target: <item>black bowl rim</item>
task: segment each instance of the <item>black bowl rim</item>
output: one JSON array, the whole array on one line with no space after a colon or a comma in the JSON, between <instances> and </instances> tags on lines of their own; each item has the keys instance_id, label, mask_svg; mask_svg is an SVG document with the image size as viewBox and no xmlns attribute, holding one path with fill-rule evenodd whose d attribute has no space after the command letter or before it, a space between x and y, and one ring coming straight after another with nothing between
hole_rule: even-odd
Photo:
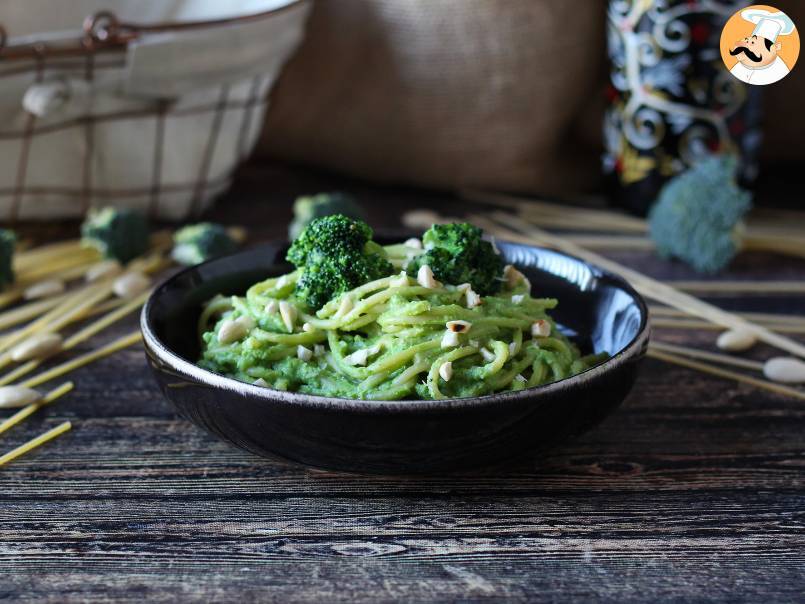
<instances>
[{"instance_id":1,"label":"black bowl rim","mask_svg":"<svg viewBox=\"0 0 805 604\"><path fill-rule=\"evenodd\" d=\"M277 390L247 383L206 370L174 353L154 332L151 315L162 291L183 275L202 266L237 256L260 252L258 247L210 260L202 264L185 268L163 280L148 297L140 316L140 324L145 347L160 361L182 376L205 386L234 392L252 401L372 414L439 412L474 407L499 405L547 396L560 391L576 388L609 372L636 356L643 356L650 332L648 307L642 296L623 278L575 256L549 248L502 240L503 244L547 251L581 263L588 267L597 278L607 279L631 296L637 303L640 310L641 320L638 331L629 343L606 361L570 378L523 390L470 397L433 400L369 400L329 397ZM285 245L285 241L273 240L260 245Z\"/></svg>"}]
</instances>

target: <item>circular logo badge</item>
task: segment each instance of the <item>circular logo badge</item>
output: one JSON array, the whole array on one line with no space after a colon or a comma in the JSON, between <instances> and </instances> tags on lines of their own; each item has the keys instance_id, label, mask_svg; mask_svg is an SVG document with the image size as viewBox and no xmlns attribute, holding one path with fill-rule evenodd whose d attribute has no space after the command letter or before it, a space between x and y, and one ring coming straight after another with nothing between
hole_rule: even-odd
<instances>
[{"instance_id":1,"label":"circular logo badge","mask_svg":"<svg viewBox=\"0 0 805 604\"><path fill-rule=\"evenodd\" d=\"M768 5L753 5L735 13L726 23L721 35L720 50L723 62L732 75L743 82L753 85L765 85L772 84L786 77L794 67L799 56L800 42L798 31L792 20L780 10Z\"/></svg>"}]
</instances>

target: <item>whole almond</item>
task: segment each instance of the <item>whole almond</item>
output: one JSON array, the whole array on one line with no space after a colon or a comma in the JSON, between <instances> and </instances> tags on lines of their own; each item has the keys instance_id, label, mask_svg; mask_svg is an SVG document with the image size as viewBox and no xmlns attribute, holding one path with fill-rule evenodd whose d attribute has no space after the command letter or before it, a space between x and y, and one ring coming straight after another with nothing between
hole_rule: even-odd
<instances>
[{"instance_id":1,"label":"whole almond","mask_svg":"<svg viewBox=\"0 0 805 604\"><path fill-rule=\"evenodd\" d=\"M26 300L31 300L45 298L60 294L65 291L65 283L59 279L52 279L35 283L23 291L23 298Z\"/></svg>"},{"instance_id":2,"label":"whole almond","mask_svg":"<svg viewBox=\"0 0 805 604\"><path fill-rule=\"evenodd\" d=\"M805 363L799 359L791 357L776 357L768 360L764 365L763 372L768 379L776 382L797 384L800 383L805 383Z\"/></svg>"},{"instance_id":3,"label":"whole almond","mask_svg":"<svg viewBox=\"0 0 805 604\"><path fill-rule=\"evenodd\" d=\"M112 288L115 295L121 298L130 299L147 290L151 284L150 278L138 271L129 271L119 276L114 282Z\"/></svg>"},{"instance_id":4,"label":"whole almond","mask_svg":"<svg viewBox=\"0 0 805 604\"><path fill-rule=\"evenodd\" d=\"M738 329L731 329L721 333L717 339L716 344L719 349L731 352L739 352L747 350L756 344L757 340L755 336L750 332Z\"/></svg>"},{"instance_id":5,"label":"whole almond","mask_svg":"<svg viewBox=\"0 0 805 604\"><path fill-rule=\"evenodd\" d=\"M43 396L37 391L26 387L14 385L0 387L0 408L10 408L23 407L41 400Z\"/></svg>"},{"instance_id":6,"label":"whole almond","mask_svg":"<svg viewBox=\"0 0 805 604\"><path fill-rule=\"evenodd\" d=\"M88 282L94 282L106 278L119 275L123 270L122 265L116 260L111 259L102 261L90 267L85 274L85 280Z\"/></svg>"},{"instance_id":7,"label":"whole almond","mask_svg":"<svg viewBox=\"0 0 805 604\"><path fill-rule=\"evenodd\" d=\"M36 359L42 359L53 355L61 350L63 341L62 337L56 333L41 333L30 337L24 340L11 349L10 354L11 360L15 362L21 362Z\"/></svg>"}]
</instances>

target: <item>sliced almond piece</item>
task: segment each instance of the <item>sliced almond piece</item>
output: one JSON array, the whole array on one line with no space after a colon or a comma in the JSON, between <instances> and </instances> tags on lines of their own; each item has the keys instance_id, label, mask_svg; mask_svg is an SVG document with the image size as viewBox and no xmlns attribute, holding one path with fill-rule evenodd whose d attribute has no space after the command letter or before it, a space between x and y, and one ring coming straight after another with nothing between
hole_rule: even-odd
<instances>
[{"instance_id":1,"label":"sliced almond piece","mask_svg":"<svg viewBox=\"0 0 805 604\"><path fill-rule=\"evenodd\" d=\"M442 364L439 368L439 374L442 379L447 383L452 378L453 372L452 361L447 361Z\"/></svg>"},{"instance_id":2,"label":"sliced almond piece","mask_svg":"<svg viewBox=\"0 0 805 604\"><path fill-rule=\"evenodd\" d=\"M352 353L344 358L344 362L349 365L354 366L365 366L367 362L369 355L369 349L361 349Z\"/></svg>"},{"instance_id":3,"label":"sliced almond piece","mask_svg":"<svg viewBox=\"0 0 805 604\"><path fill-rule=\"evenodd\" d=\"M404 242L404 245L408 247L418 249L422 249L423 245L421 240L417 238L410 238Z\"/></svg>"},{"instance_id":4,"label":"sliced almond piece","mask_svg":"<svg viewBox=\"0 0 805 604\"><path fill-rule=\"evenodd\" d=\"M253 385L264 387L268 387L269 385L263 378L259 378L253 382Z\"/></svg>"},{"instance_id":5,"label":"sliced almond piece","mask_svg":"<svg viewBox=\"0 0 805 604\"><path fill-rule=\"evenodd\" d=\"M292 304L282 299L279 303L279 311L284 325L289 333L293 332L294 325L298 314L296 309Z\"/></svg>"},{"instance_id":6,"label":"sliced almond piece","mask_svg":"<svg viewBox=\"0 0 805 604\"><path fill-rule=\"evenodd\" d=\"M300 360L307 361L311 360L313 356L313 352L305 346L299 345L297 347L297 356Z\"/></svg>"},{"instance_id":7,"label":"sliced almond piece","mask_svg":"<svg viewBox=\"0 0 805 604\"><path fill-rule=\"evenodd\" d=\"M472 324L470 322L463 320L455 320L446 322L446 327L449 331L457 333L463 333L467 332L470 328Z\"/></svg>"},{"instance_id":8,"label":"sliced almond piece","mask_svg":"<svg viewBox=\"0 0 805 604\"><path fill-rule=\"evenodd\" d=\"M474 308L482 304L482 299L480 295L479 295L471 289L467 289L465 293L467 305L468 308Z\"/></svg>"},{"instance_id":9,"label":"sliced almond piece","mask_svg":"<svg viewBox=\"0 0 805 604\"><path fill-rule=\"evenodd\" d=\"M239 320L226 319L222 323L218 331L217 339L220 344L226 345L241 340L248 334L248 330L245 324Z\"/></svg>"},{"instance_id":10,"label":"sliced almond piece","mask_svg":"<svg viewBox=\"0 0 805 604\"><path fill-rule=\"evenodd\" d=\"M265 305L264 312L269 315L273 315L277 313L279 309L279 306L276 300L271 300Z\"/></svg>"},{"instance_id":11,"label":"sliced almond piece","mask_svg":"<svg viewBox=\"0 0 805 604\"><path fill-rule=\"evenodd\" d=\"M441 285L435 278L431 268L427 265L422 265L417 272L417 283L423 287L432 289L440 286Z\"/></svg>"},{"instance_id":12,"label":"sliced almond piece","mask_svg":"<svg viewBox=\"0 0 805 604\"><path fill-rule=\"evenodd\" d=\"M541 319L534 322L531 327L531 335L534 337L546 337L550 336L551 332L551 325L547 320Z\"/></svg>"},{"instance_id":13,"label":"sliced almond piece","mask_svg":"<svg viewBox=\"0 0 805 604\"><path fill-rule=\"evenodd\" d=\"M445 332L440 344L441 348L451 348L459 346L459 337L458 333L449 330Z\"/></svg>"}]
</instances>

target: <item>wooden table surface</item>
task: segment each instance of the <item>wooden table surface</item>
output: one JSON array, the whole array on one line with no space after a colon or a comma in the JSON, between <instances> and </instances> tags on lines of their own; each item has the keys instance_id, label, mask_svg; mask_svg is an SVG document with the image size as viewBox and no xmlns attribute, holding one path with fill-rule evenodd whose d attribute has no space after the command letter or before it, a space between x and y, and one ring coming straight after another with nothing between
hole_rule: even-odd
<instances>
[{"instance_id":1,"label":"wooden table surface","mask_svg":"<svg viewBox=\"0 0 805 604\"><path fill-rule=\"evenodd\" d=\"M0 600L57 602L120 599L154 602L203 601L347 602L533 600L802 601L805 578L805 405L797 402L649 359L626 404L595 430L539 459L523 459L503 467L421 478L365 477L312 470L258 458L226 445L180 418L157 391L138 346L72 374L78 388L62 401L2 437L3 452L65 420L73 421L73 432L0 470ZM239 185L209 215L218 220L249 225L256 240L283 235L293 195L337 188L354 191L370 210L376 226L395 226L403 208L443 205L445 212L459 213L463 206L437 194L379 188L305 171L257 167L243 174ZM805 279L805 263L772 256L741 256L724 278ZM718 298L725 307L805 314L804 298L755 297L742 300ZM642 253L618 253L611 256L661 278L693 278L689 270ZM713 335L656 331L657 339L711 345ZM134 317L93 341L102 342L137 326ZM33 230L74 237L75 224Z\"/></svg>"}]
</instances>

